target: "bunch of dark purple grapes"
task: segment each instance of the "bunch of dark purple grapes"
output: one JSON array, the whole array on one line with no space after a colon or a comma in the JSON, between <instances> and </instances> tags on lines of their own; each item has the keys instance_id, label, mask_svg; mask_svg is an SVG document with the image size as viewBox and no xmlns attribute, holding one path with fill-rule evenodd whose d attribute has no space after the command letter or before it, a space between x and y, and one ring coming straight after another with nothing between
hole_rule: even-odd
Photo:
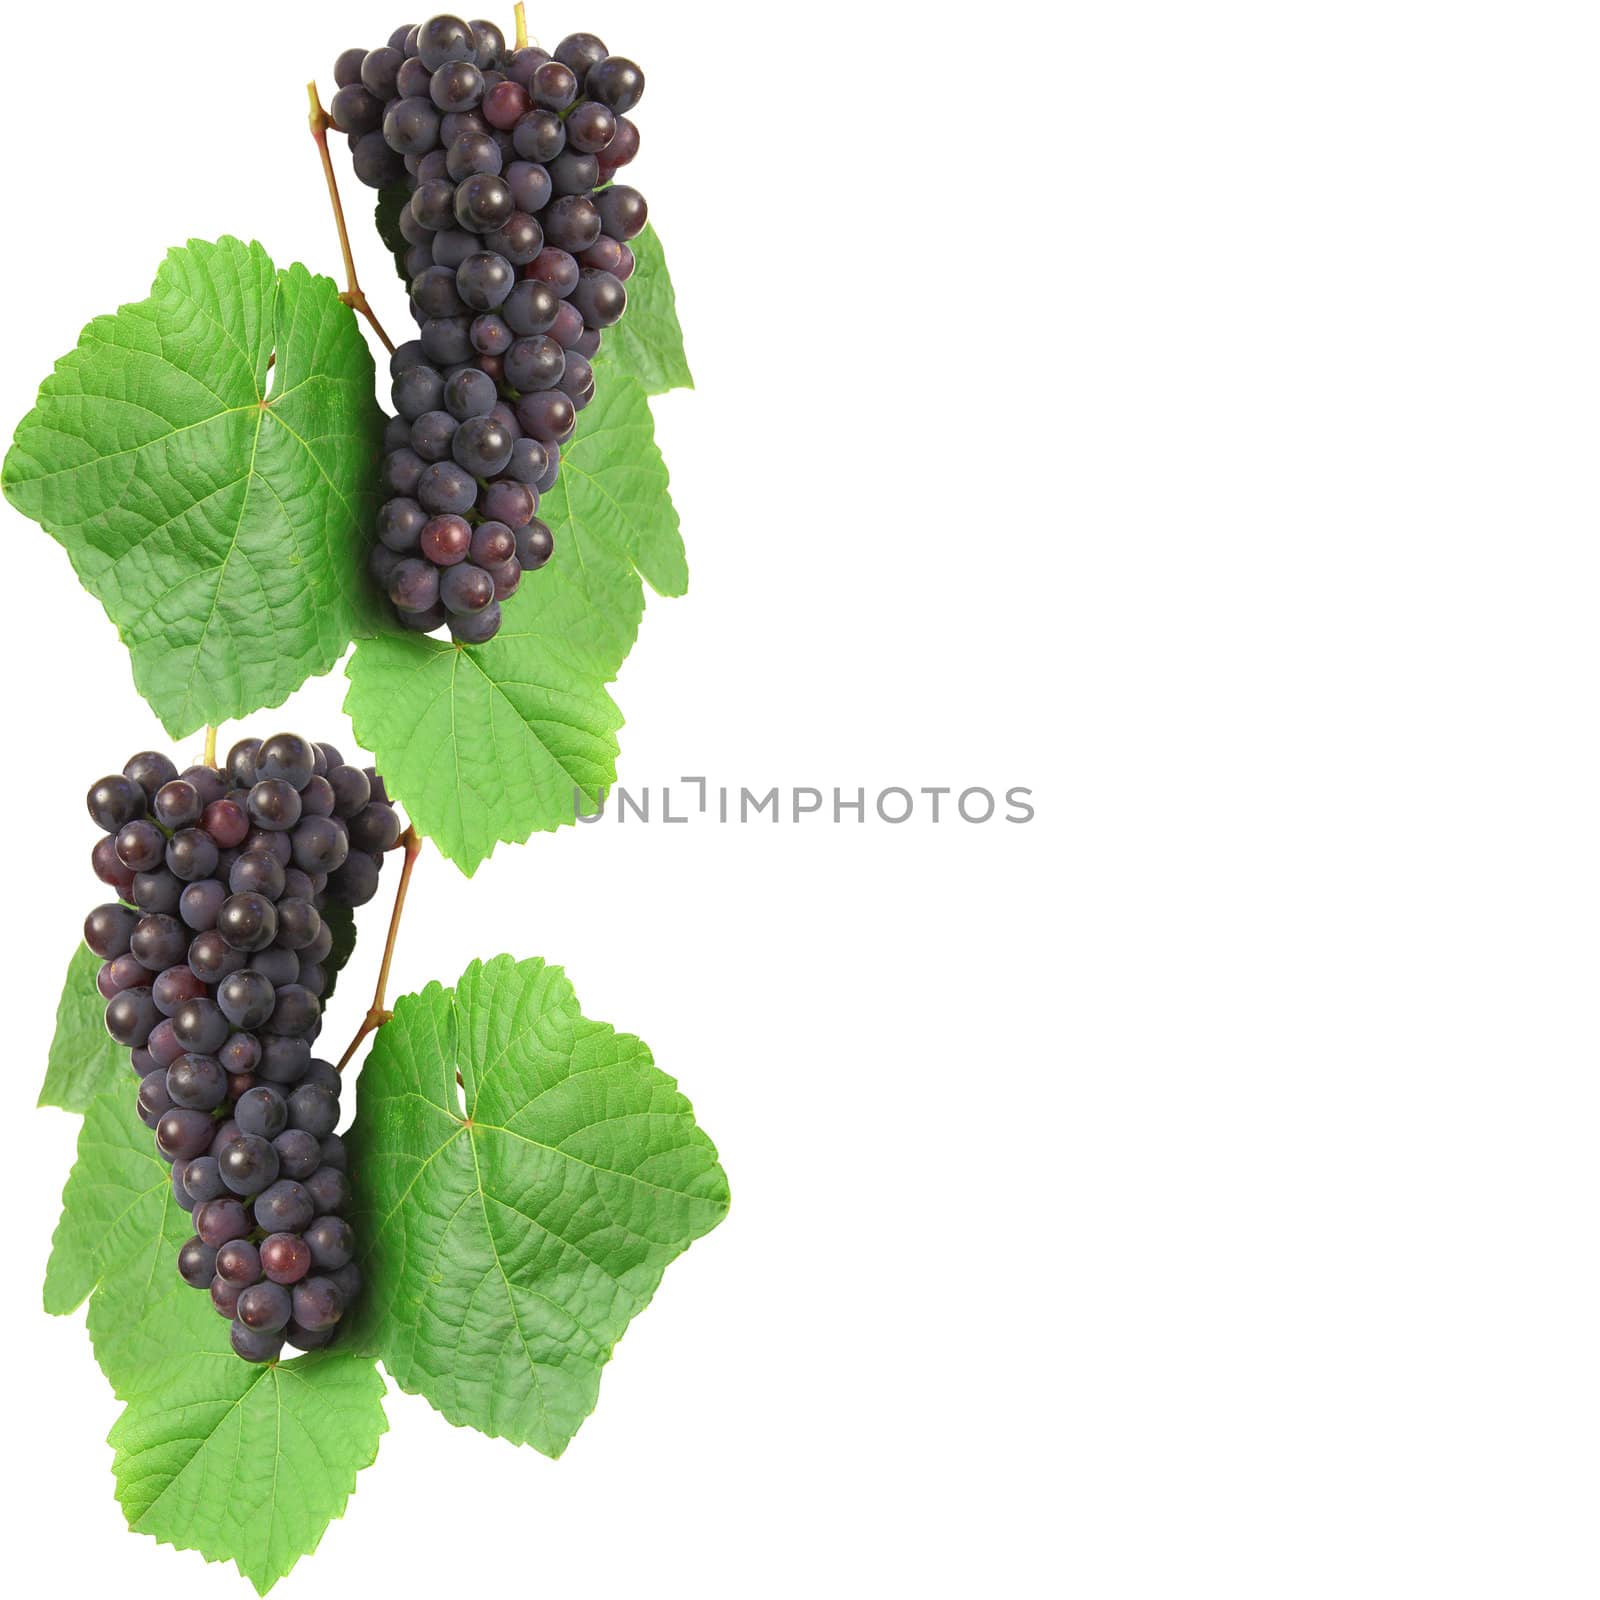
<instances>
[{"instance_id":1,"label":"bunch of dark purple grapes","mask_svg":"<svg viewBox=\"0 0 1600 1600\"><path fill-rule=\"evenodd\" d=\"M153 1129L179 1205L193 1214L195 1234L179 1251L178 1272L231 1321L232 1348L246 1361L271 1361L287 1342L305 1351L326 1345L358 1291L344 1147L338 1134L340 1077L328 1062L312 1058L335 940L325 909L363 904L376 893L383 854L401 839L400 820L375 772L348 766L334 747L280 734L234 745L223 772L199 765L180 773L165 755L146 751L88 790L88 810L105 835L92 849L94 871L120 898L92 910L85 922L85 943L104 962L98 978L109 1034L132 1051L141 1119Z\"/></svg>"},{"instance_id":2,"label":"bunch of dark purple grapes","mask_svg":"<svg viewBox=\"0 0 1600 1600\"><path fill-rule=\"evenodd\" d=\"M334 123L349 135L357 177L376 189L403 183L410 192L398 218L419 337L395 350L380 520L369 568L405 627L427 633L445 625L464 644L489 640L500 626L500 602L552 555L552 533L535 513L559 472L560 449L595 390L591 363L605 330L623 315L634 257L628 243L646 225L647 205L637 190L612 180L638 151L639 132L626 115L643 94L644 73L589 33L569 34L552 53L530 46L510 52L494 24L443 15L398 29L381 49L346 51L335 65Z\"/></svg>"}]
</instances>

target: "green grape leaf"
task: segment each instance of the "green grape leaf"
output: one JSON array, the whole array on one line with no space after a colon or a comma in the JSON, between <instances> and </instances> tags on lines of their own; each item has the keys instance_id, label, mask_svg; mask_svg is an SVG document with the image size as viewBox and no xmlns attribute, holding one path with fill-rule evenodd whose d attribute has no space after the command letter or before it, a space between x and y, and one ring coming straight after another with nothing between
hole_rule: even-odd
<instances>
[{"instance_id":1,"label":"green grape leaf","mask_svg":"<svg viewBox=\"0 0 1600 1600\"><path fill-rule=\"evenodd\" d=\"M46 1076L36 1104L82 1113L92 1100L115 1080L132 1074L127 1050L117 1044L106 1031L104 1019L105 1003L95 984L101 961L80 941L71 958L56 1013L56 1026L48 1054Z\"/></svg>"},{"instance_id":2,"label":"green grape leaf","mask_svg":"<svg viewBox=\"0 0 1600 1600\"><path fill-rule=\"evenodd\" d=\"M227 1352L191 1357L181 1374L129 1403L110 1431L117 1494L131 1529L182 1549L196 1549L209 1561L231 1560L261 1595L316 1548L329 1522L343 1514L358 1472L373 1463L386 1422L381 1404L385 1386L372 1360L335 1348L286 1362L252 1367Z\"/></svg>"},{"instance_id":3,"label":"green grape leaf","mask_svg":"<svg viewBox=\"0 0 1600 1600\"><path fill-rule=\"evenodd\" d=\"M671 1260L722 1220L729 1206L728 1185L711 1141L696 1125L691 1107L640 1041L585 1018L561 969L505 956L470 965L453 991L436 984L398 1001L362 1073L350 1155L364 1213L354 1223L368 1246L365 1333L402 1389L420 1393L452 1422L559 1455L595 1404L602 1369L632 1318L647 1305Z\"/></svg>"},{"instance_id":4,"label":"green grape leaf","mask_svg":"<svg viewBox=\"0 0 1600 1600\"><path fill-rule=\"evenodd\" d=\"M409 186L403 183L386 187L378 191L375 212L376 227L380 238L393 257L396 271L403 282L410 283L404 267L404 258L410 247L399 227L399 215L402 208L408 203L411 191Z\"/></svg>"},{"instance_id":5,"label":"green grape leaf","mask_svg":"<svg viewBox=\"0 0 1600 1600\"><path fill-rule=\"evenodd\" d=\"M648 394L659 394L675 388L693 388L693 379L687 361L672 285L661 244L653 226L648 224L630 244L637 265L626 283L627 305L622 321L603 335L602 350L637 379Z\"/></svg>"},{"instance_id":6,"label":"green grape leaf","mask_svg":"<svg viewBox=\"0 0 1600 1600\"><path fill-rule=\"evenodd\" d=\"M488 644L468 649L416 635L385 634L362 642L346 668L351 684L345 705L362 747L373 752L390 792L402 802L412 823L470 876L501 840L520 843L532 832L574 820L576 794L585 812L595 810L615 777L616 731L622 720L599 675L570 664L561 636L547 631L545 608L537 598L527 606L508 610L500 631Z\"/></svg>"},{"instance_id":7,"label":"green grape leaf","mask_svg":"<svg viewBox=\"0 0 1600 1600\"><path fill-rule=\"evenodd\" d=\"M136 1083L130 1075L95 1099L86 1112L46 1274L45 1308L64 1315L89 1298L88 1327L97 1361L125 1407L110 1436L118 1496L131 1527L177 1547L197 1549L209 1560L232 1560L262 1594L316 1546L329 1521L342 1514L358 1470L371 1464L386 1426L381 1403L385 1387L371 1359L342 1346L267 1367L244 1364L229 1349L227 1323L212 1310L208 1295L188 1288L176 1274L175 1252L191 1231L189 1219L172 1198L170 1176L135 1112Z\"/></svg>"},{"instance_id":8,"label":"green grape leaf","mask_svg":"<svg viewBox=\"0 0 1600 1600\"><path fill-rule=\"evenodd\" d=\"M487 645L465 648L396 630L360 641L345 668L351 684L345 704L359 739L416 826L469 876L500 842L519 842L597 808L614 780L620 714L605 688L631 649L644 608L643 577L664 596L684 593L688 575L665 465L655 444L648 400L636 380L601 361L595 396L562 456L560 477L539 510L554 532L555 553L545 568L525 576L516 595L505 604L502 628Z\"/></svg>"},{"instance_id":9,"label":"green grape leaf","mask_svg":"<svg viewBox=\"0 0 1600 1600\"><path fill-rule=\"evenodd\" d=\"M174 738L281 702L309 676L327 671L375 615L364 570L383 419L373 399L373 363L351 311L340 302L334 284L297 265L277 270L261 245L226 237L169 251L148 299L92 321L42 385L37 403L19 427L2 472L5 496L64 546L82 584L99 599L130 650L135 684Z\"/></svg>"}]
</instances>

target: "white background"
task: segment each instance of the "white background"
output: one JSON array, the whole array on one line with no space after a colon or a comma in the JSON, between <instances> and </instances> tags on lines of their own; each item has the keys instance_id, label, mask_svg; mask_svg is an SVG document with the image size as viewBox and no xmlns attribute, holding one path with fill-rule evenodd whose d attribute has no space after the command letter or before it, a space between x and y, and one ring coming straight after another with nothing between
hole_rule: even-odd
<instances>
[{"instance_id":1,"label":"white background","mask_svg":"<svg viewBox=\"0 0 1600 1600\"><path fill-rule=\"evenodd\" d=\"M686 600L653 602L620 681L624 782L1033 787L1034 823L592 827L502 850L470 881L426 854L395 969L398 993L503 949L564 962L589 1013L645 1036L719 1143L734 1189L730 1220L678 1263L607 1369L599 1408L560 1463L446 1425L423 1400L394 1394L378 1463L283 1593L749 1596L1592 1596L1599 1585L1594 973L1597 961L1595 441L1600 287L1592 12L1579 6L811 4L795 9L616 4L532 19L545 44L581 25L647 67L638 176L668 249L699 389L656 402L694 575ZM6 509L14 598L6 631L8 972L6 1432L13 1542L72 1592L247 1594L238 1576L124 1531L102 1440L116 1413L80 1325L43 1316L37 1290L78 1121L33 1109L63 965L95 890L81 790L160 736L110 627L47 537ZM347 0L302 7L75 5L69 31L95 48L48 62L42 89L90 70L111 102L79 121L71 92L27 105L31 155L1 272L8 311L0 422L8 430L88 316L142 297L167 245L232 230L327 272L338 264L300 87L350 43L381 44L400 14ZM248 723L351 742L337 672ZM392 332L405 312L352 180L361 268ZM380 944L376 905L329 1033L353 1029Z\"/></svg>"}]
</instances>

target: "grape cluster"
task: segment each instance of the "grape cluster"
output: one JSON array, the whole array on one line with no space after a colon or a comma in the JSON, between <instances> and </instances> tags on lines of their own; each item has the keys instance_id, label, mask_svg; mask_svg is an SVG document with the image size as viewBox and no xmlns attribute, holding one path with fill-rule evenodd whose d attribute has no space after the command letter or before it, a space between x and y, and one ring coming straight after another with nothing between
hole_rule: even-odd
<instances>
[{"instance_id":1,"label":"grape cluster","mask_svg":"<svg viewBox=\"0 0 1600 1600\"><path fill-rule=\"evenodd\" d=\"M334 747L280 734L236 743L222 772L202 764L181 772L159 752L141 753L88 790L88 812L104 833L91 852L94 871L120 898L94 908L85 921L85 943L103 963L98 978L108 1032L130 1051L140 1082L138 1109L172 1171L173 1196L193 1217L195 1233L179 1250L178 1273L230 1320L233 1350L249 1362L273 1360L286 1342L306 1351L327 1344L361 1284L349 1222L345 1148L338 1134L340 1077L329 1063L312 1057L334 937L323 908L366 903L376 891L384 852L400 840L401 822L376 773L347 765Z\"/></svg>"},{"instance_id":2,"label":"grape cluster","mask_svg":"<svg viewBox=\"0 0 1600 1600\"><path fill-rule=\"evenodd\" d=\"M532 46L510 51L495 24L443 15L397 29L385 47L344 51L335 66L334 124L349 137L356 176L376 189L404 183L410 193L398 216L418 338L399 346L391 361L393 417L387 425L380 517L369 569L407 628L430 633L445 624L461 643L485 642L500 626L500 602L552 555L552 533L535 513L559 472L560 450L595 390L591 359L624 310L634 257L628 243L646 225L647 205L638 190L612 180L638 150L638 130L626 115L643 93L644 73L589 33L573 33L551 53Z\"/></svg>"}]
</instances>

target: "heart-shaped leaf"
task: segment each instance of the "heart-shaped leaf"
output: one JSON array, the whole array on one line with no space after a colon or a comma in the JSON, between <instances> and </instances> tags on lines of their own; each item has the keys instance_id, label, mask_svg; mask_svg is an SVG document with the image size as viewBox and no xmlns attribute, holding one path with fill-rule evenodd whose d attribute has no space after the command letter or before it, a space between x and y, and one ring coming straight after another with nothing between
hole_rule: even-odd
<instances>
[{"instance_id":1,"label":"heart-shaped leaf","mask_svg":"<svg viewBox=\"0 0 1600 1600\"><path fill-rule=\"evenodd\" d=\"M261 245L224 237L169 252L148 299L91 322L43 385L4 462L6 496L64 546L83 585L100 600L130 650L135 683L174 738L282 701L309 676L328 671L375 612L364 572L382 419L374 401L372 361L353 317L330 282L297 265L278 271Z\"/></svg>"},{"instance_id":2,"label":"heart-shaped leaf","mask_svg":"<svg viewBox=\"0 0 1600 1600\"><path fill-rule=\"evenodd\" d=\"M435 984L398 1002L362 1072L350 1153L366 1212L357 1231L369 1244L366 1336L402 1389L421 1393L450 1420L559 1455L596 1402L601 1370L631 1319L648 1303L670 1261L724 1218L729 1204L727 1180L687 1101L639 1040L585 1018L561 969L504 956L471 965L452 991Z\"/></svg>"}]
</instances>

